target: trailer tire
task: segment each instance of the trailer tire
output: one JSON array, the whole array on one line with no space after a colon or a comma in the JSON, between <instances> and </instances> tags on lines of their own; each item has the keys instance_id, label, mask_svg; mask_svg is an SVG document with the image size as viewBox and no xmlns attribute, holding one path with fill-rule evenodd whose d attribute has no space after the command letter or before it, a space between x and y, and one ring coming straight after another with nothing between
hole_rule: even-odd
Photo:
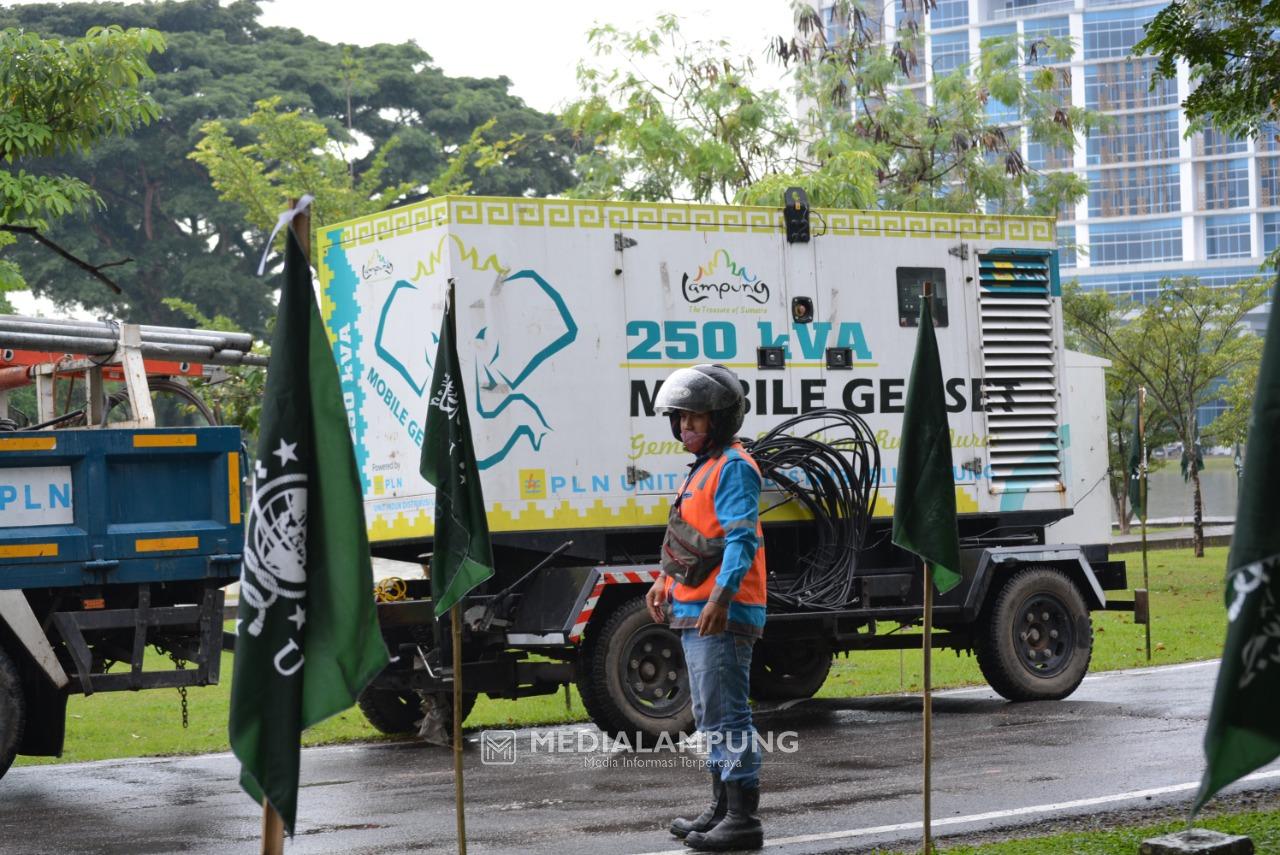
<instances>
[{"instance_id":1,"label":"trailer tire","mask_svg":"<svg viewBox=\"0 0 1280 855\"><path fill-rule=\"evenodd\" d=\"M26 721L26 702L20 675L17 668L4 650L0 647L0 778L4 775L12 764L23 741Z\"/></svg>"},{"instance_id":2,"label":"trailer tire","mask_svg":"<svg viewBox=\"0 0 1280 855\"><path fill-rule=\"evenodd\" d=\"M822 687L830 671L833 655L828 645L820 640L803 640L777 644L762 641L757 643L751 664L750 689L752 698L759 701L780 701L810 698Z\"/></svg>"},{"instance_id":3,"label":"trailer tire","mask_svg":"<svg viewBox=\"0 0 1280 855\"><path fill-rule=\"evenodd\" d=\"M679 635L666 626L652 622L642 596L623 602L605 622L590 646L590 686L583 698L586 707L590 696L597 712L587 709L596 725L612 736L627 739L629 744L639 741L635 736L658 738L663 732L672 735L693 730L693 712L688 677Z\"/></svg>"},{"instance_id":4,"label":"trailer tire","mask_svg":"<svg viewBox=\"0 0 1280 855\"><path fill-rule=\"evenodd\" d=\"M1069 696L1078 686L1087 672L1092 652L1092 631L1088 608L1078 587L1060 570L1049 567L1031 567L1014 573L995 593L984 610L985 622L978 630L975 650L980 669L992 688L1009 701L1058 700Z\"/></svg>"},{"instance_id":5,"label":"trailer tire","mask_svg":"<svg viewBox=\"0 0 1280 855\"><path fill-rule=\"evenodd\" d=\"M367 688L358 696L357 703L362 713L372 726L383 734L392 735L416 733L418 729L418 722L423 718L422 699L418 692ZM469 715L475 704L477 696L473 693L464 693L462 710L464 719ZM442 692L442 696L451 712L452 697Z\"/></svg>"},{"instance_id":6,"label":"trailer tire","mask_svg":"<svg viewBox=\"0 0 1280 855\"><path fill-rule=\"evenodd\" d=\"M358 696L357 703L361 711L370 724L381 733L390 735L411 733L416 731L416 721L422 718L421 700L416 692L384 689L367 688Z\"/></svg>"}]
</instances>

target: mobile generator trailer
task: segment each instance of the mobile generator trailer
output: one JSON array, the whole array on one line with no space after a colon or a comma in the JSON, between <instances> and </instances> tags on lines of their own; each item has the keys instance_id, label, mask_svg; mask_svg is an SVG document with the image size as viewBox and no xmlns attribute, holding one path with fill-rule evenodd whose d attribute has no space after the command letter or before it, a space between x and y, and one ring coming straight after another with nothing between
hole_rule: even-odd
<instances>
[{"instance_id":1,"label":"mobile generator trailer","mask_svg":"<svg viewBox=\"0 0 1280 855\"><path fill-rule=\"evenodd\" d=\"M806 698L822 686L835 652L918 646L920 634L882 629L919 627L923 577L914 558L889 543L895 490L897 449L923 285L930 282L950 420L964 581L935 605L936 646L974 652L990 685L1009 699L1061 698L1073 692L1087 669L1092 647L1090 610L1135 608L1107 596L1126 587L1125 564L1108 560L1106 545L1053 544L1052 530L1083 502L1104 501L1105 423L1072 424L1071 385L1097 416L1103 391L1100 372L1068 384L1053 222L1040 218L808 209L802 195L789 190L783 208L446 197L318 229L321 303L339 371L363 485L370 540L375 555L414 562L431 548L434 491L417 473L438 333L448 286L456 288L458 349L495 554L496 576L468 598L464 615L464 691L506 697L550 693L575 680L590 716L605 731L653 734L690 728L693 716L678 637L647 617L642 594L658 574L657 556L670 504L691 460L652 403L663 380L676 367L716 361L738 372L749 403L742 436L777 440L779 426L827 442L847 464L837 483L860 482L855 520L827 514L822 532L796 486L814 478L805 454L768 468L762 505L770 594L768 625L756 653L751 688L756 699ZM374 725L391 733L449 715L450 677L426 579L413 579L378 609L395 660L364 695L360 704ZM856 436L836 438L842 420Z\"/></svg>"}]
</instances>

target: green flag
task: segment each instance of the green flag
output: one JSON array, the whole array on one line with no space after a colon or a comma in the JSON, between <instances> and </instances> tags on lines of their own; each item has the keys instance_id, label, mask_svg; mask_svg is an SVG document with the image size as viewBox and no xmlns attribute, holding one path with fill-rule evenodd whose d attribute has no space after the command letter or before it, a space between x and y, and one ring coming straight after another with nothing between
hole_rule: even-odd
<instances>
[{"instance_id":1,"label":"green flag","mask_svg":"<svg viewBox=\"0 0 1280 855\"><path fill-rule=\"evenodd\" d=\"M1135 515L1140 519L1144 518L1146 513L1141 490L1142 476L1142 452L1144 443L1141 404L1139 403L1135 418L1130 450L1128 460L1128 477L1127 488L1129 505Z\"/></svg>"},{"instance_id":2,"label":"green flag","mask_svg":"<svg viewBox=\"0 0 1280 855\"><path fill-rule=\"evenodd\" d=\"M893 543L915 554L931 565L933 582L940 593L945 593L961 582L950 430L946 410L941 366L930 308L931 299L922 298L917 343L906 399L899 453L892 539Z\"/></svg>"},{"instance_id":3,"label":"green flag","mask_svg":"<svg viewBox=\"0 0 1280 855\"><path fill-rule=\"evenodd\" d=\"M359 693L389 660L377 623L361 490L334 358L315 303L307 258L289 229L284 274L261 415L254 495L248 515L239 604L229 727L231 747L241 763L241 785L257 801L266 796L292 835L296 821L301 731L351 706Z\"/></svg>"},{"instance_id":4,"label":"green flag","mask_svg":"<svg viewBox=\"0 0 1280 855\"><path fill-rule=\"evenodd\" d=\"M469 426L469 414L457 350L453 287L450 283L434 364L420 465L421 475L436 488L431 580L435 614L437 619L475 587L493 575L493 564L484 501Z\"/></svg>"},{"instance_id":5,"label":"green flag","mask_svg":"<svg viewBox=\"0 0 1280 855\"><path fill-rule=\"evenodd\" d=\"M1280 446L1275 439L1280 433L1280 323L1268 325L1249 428L1243 479L1228 563L1225 597L1228 630L1205 738L1207 766L1193 812L1225 786L1280 756L1280 720L1274 705L1280 694L1280 623L1280 527L1276 523L1276 508L1280 506ZM1280 302L1273 294L1273 318Z\"/></svg>"}]
</instances>

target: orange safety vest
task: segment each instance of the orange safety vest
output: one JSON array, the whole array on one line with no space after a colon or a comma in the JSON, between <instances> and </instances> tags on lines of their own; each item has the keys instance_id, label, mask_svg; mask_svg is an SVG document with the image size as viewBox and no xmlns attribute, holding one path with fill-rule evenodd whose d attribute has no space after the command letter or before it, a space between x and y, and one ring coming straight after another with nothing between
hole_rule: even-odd
<instances>
[{"instance_id":1,"label":"orange safety vest","mask_svg":"<svg viewBox=\"0 0 1280 855\"><path fill-rule=\"evenodd\" d=\"M733 456L726 449L704 463L686 481L682 489L680 516L706 538L724 538L726 532L715 512L715 496L721 473L727 461ZM756 533L759 544L752 562L733 598L734 602L750 605L766 605L766 591L765 553L762 526L757 516ZM705 602L711 597L720 569L718 564L700 585L693 587L669 580L668 594L680 602ZM759 467L739 442L729 447L759 474Z\"/></svg>"}]
</instances>

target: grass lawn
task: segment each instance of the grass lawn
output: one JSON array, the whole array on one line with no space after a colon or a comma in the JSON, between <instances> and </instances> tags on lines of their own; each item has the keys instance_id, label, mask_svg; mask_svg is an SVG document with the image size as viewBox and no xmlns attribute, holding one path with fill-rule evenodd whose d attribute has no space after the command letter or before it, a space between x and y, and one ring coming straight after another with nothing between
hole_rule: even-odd
<instances>
[{"instance_id":1,"label":"grass lawn","mask_svg":"<svg viewBox=\"0 0 1280 855\"><path fill-rule=\"evenodd\" d=\"M979 845L934 846L939 855L1134 855L1143 840L1185 830L1185 820L1157 825L1133 826L1102 831L1072 832L998 842L985 842ZM1197 818L1195 826L1234 835L1245 835L1251 838L1257 853L1280 853L1280 810L1231 812L1215 815L1209 812Z\"/></svg>"},{"instance_id":2,"label":"grass lawn","mask_svg":"<svg viewBox=\"0 0 1280 855\"><path fill-rule=\"evenodd\" d=\"M62 758L18 757L17 765L156 755L203 753L227 750L227 727L232 655L224 654L220 685L189 689L190 727L182 730L177 690L103 693L89 697L73 696L69 699L66 746ZM1220 655L1226 628L1221 586L1225 575L1226 548L1207 548L1205 559L1195 559L1190 550L1152 551L1150 561L1153 625L1153 665L1214 658ZM837 659L819 697L846 697L919 690L921 661L919 650L861 652ZM514 701L480 698L466 723L468 727L520 726L586 720L576 689L570 688L568 705L563 693ZM1146 666L1143 629L1124 613L1094 613L1095 639L1092 671ZM394 738L379 735L354 707L306 732L305 745ZM934 657L934 685L941 688L983 683L975 661L970 657L940 653ZM1127 556L1130 585L1141 585L1140 555Z\"/></svg>"}]
</instances>

